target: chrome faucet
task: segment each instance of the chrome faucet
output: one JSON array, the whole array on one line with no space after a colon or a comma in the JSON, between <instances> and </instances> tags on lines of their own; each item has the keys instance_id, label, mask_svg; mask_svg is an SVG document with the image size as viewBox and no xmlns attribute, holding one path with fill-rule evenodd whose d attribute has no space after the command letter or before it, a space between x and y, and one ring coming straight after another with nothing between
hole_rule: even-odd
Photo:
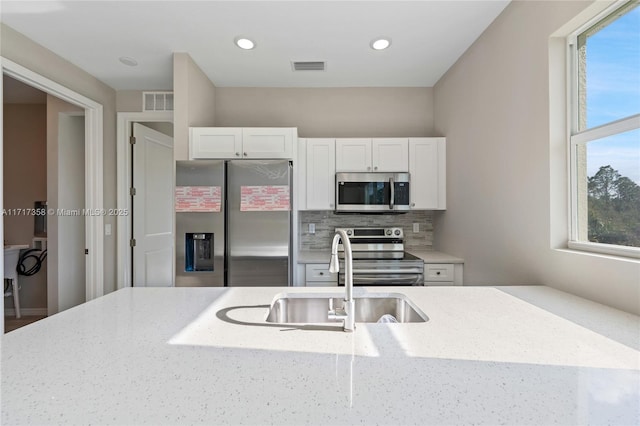
<instances>
[{"instance_id":1,"label":"chrome faucet","mask_svg":"<svg viewBox=\"0 0 640 426\"><path fill-rule=\"evenodd\" d=\"M355 328L355 303L353 299L353 260L351 243L348 236L344 230L337 230L333 238L329 270L332 274L339 272L338 250L338 240L341 240L344 248L345 258L345 297L343 301L343 307L340 309L329 309L328 316L329 319L339 319L343 320L343 329L347 332L352 332Z\"/></svg>"}]
</instances>

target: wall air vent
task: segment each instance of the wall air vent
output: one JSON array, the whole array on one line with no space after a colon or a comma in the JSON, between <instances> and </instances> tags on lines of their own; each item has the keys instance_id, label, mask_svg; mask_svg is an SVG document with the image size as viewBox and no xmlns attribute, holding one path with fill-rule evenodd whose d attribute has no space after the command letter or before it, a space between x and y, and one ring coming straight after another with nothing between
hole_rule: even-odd
<instances>
[{"instance_id":1,"label":"wall air vent","mask_svg":"<svg viewBox=\"0 0 640 426\"><path fill-rule=\"evenodd\" d=\"M143 92L143 112L154 111L173 111L174 107L173 103L173 92Z\"/></svg>"},{"instance_id":2,"label":"wall air vent","mask_svg":"<svg viewBox=\"0 0 640 426\"><path fill-rule=\"evenodd\" d=\"M326 63L323 61L293 61L292 63L293 71L325 71L326 67Z\"/></svg>"}]
</instances>

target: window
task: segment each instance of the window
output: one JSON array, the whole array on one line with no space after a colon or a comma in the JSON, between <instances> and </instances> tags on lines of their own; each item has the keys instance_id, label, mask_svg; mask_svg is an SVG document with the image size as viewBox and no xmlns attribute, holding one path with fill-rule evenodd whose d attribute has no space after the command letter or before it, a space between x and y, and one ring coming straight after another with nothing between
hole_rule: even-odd
<instances>
[{"instance_id":1,"label":"window","mask_svg":"<svg viewBox=\"0 0 640 426\"><path fill-rule=\"evenodd\" d=\"M579 249L640 258L640 2L617 3L615 9L598 18L569 38L571 56L570 77L572 84L570 104L571 224L569 247Z\"/></svg>"}]
</instances>

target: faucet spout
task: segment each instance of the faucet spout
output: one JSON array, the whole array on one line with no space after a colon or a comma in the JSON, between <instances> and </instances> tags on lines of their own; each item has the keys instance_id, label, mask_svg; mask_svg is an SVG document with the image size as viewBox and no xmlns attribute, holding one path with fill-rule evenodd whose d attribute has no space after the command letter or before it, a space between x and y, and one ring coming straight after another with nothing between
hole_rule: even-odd
<instances>
[{"instance_id":1,"label":"faucet spout","mask_svg":"<svg viewBox=\"0 0 640 426\"><path fill-rule=\"evenodd\" d=\"M345 295L342 312L335 310L329 310L329 317L333 319L337 318L342 319L344 323L343 327L344 331L350 332L355 329L355 303L353 299L353 259L351 243L348 236L344 230L337 230L334 236L332 244L330 267L330 272L334 273L339 272L338 251L338 241L341 240L343 245L345 257Z\"/></svg>"}]
</instances>

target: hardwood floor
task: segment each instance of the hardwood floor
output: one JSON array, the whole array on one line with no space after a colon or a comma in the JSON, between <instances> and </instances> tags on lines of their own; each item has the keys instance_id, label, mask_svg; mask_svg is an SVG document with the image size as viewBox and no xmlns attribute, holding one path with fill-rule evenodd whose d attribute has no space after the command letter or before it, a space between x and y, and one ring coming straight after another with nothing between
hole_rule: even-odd
<instances>
[{"instance_id":1,"label":"hardwood floor","mask_svg":"<svg viewBox=\"0 0 640 426\"><path fill-rule=\"evenodd\" d=\"M46 317L46 316L39 315L31 316L27 316L23 315L20 319L16 319L15 316L7 317L4 318L5 328L4 332L7 333L29 324L30 324Z\"/></svg>"}]
</instances>

